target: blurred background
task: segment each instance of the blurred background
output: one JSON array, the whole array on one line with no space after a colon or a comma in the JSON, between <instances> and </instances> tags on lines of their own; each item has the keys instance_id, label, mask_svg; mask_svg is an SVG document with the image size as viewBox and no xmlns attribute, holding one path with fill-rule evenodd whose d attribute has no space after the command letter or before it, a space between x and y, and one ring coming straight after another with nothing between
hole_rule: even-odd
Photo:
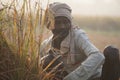
<instances>
[{"instance_id":1,"label":"blurred background","mask_svg":"<svg viewBox=\"0 0 120 80\"><path fill-rule=\"evenodd\" d=\"M72 12L74 24L79 26L81 28L85 30L88 35L90 39L93 43L95 45L102 51L103 51L104 47L108 45L113 45L119 48L120 50L120 41L119 43L120 37L120 0L49 0L49 3L56 2L60 2L67 3L72 8ZM48 2L47 0L31 0L31 5L35 4L36 1L41 1L41 6L42 4L43 9L45 9ZM5 3L9 3L13 0L1 0L0 2ZM18 4L18 8L19 10L20 5L21 7L22 0L19 0ZM31 7L34 9L34 6ZM1 4L0 7L1 8L2 8Z\"/></svg>"}]
</instances>

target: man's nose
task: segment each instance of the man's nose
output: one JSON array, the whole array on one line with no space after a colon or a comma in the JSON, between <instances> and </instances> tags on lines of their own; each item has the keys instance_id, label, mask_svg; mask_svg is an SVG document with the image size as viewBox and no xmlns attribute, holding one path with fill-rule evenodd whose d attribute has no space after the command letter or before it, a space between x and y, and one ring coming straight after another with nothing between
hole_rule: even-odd
<instances>
[{"instance_id":1,"label":"man's nose","mask_svg":"<svg viewBox=\"0 0 120 80\"><path fill-rule=\"evenodd\" d=\"M60 23L60 27L63 28L65 28L65 24L64 23Z\"/></svg>"}]
</instances>

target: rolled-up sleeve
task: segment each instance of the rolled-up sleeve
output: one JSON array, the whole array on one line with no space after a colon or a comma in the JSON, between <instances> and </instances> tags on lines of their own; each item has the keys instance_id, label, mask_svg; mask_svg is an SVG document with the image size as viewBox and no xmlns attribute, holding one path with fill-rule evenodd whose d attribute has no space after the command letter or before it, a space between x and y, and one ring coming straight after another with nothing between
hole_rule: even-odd
<instances>
[{"instance_id":1,"label":"rolled-up sleeve","mask_svg":"<svg viewBox=\"0 0 120 80\"><path fill-rule=\"evenodd\" d=\"M84 33L80 33L77 37L76 46L77 44L79 48L83 48L82 49L86 55L87 56L89 57L84 61L81 63L81 65L67 76L63 79L66 80L87 80L94 75L95 75L96 71L98 71L101 67L104 62L104 58L105 59L102 53L100 53L100 52L89 40L85 33L83 32Z\"/></svg>"}]
</instances>

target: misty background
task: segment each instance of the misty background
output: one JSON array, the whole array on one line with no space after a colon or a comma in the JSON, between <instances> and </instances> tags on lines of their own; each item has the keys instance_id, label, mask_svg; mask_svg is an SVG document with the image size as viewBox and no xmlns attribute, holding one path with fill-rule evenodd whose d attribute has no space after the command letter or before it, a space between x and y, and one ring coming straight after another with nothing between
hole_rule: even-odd
<instances>
[{"instance_id":1,"label":"misty background","mask_svg":"<svg viewBox=\"0 0 120 80\"><path fill-rule=\"evenodd\" d=\"M88 15L93 16L120 16L120 0L52 0L53 3L55 1L64 2L70 5L73 10L73 14L81 15L85 15L90 16Z\"/></svg>"},{"instance_id":2,"label":"misty background","mask_svg":"<svg viewBox=\"0 0 120 80\"><path fill-rule=\"evenodd\" d=\"M120 0L49 0L49 1L50 3L55 2L60 2L67 3L72 9L72 14L80 15L91 16L120 16ZM48 1L48 0L31 0L32 5L33 4L38 1L41 1L43 6L45 7L43 8L45 8ZM14 0L0 0L0 2L5 3L9 3L13 1ZM19 0L18 5L19 6L21 5L22 1L23 0ZM0 7L2 7L1 4Z\"/></svg>"},{"instance_id":3,"label":"misty background","mask_svg":"<svg viewBox=\"0 0 120 80\"><path fill-rule=\"evenodd\" d=\"M120 48L120 41L119 43L120 37L120 0L49 0L49 3L57 2L61 2L66 3L72 8L73 22L73 23L77 25L81 28L85 30L93 43L101 50L103 50L106 45L114 45ZM31 2L31 7L34 11L34 5L36 2L40 2L43 9L45 9L47 6L48 0L30 0ZM14 0L0 0L0 3L7 4L11 3ZM19 0L17 3L17 8L19 9L21 6L23 0ZM2 5L0 5L0 10L2 7Z\"/></svg>"}]
</instances>

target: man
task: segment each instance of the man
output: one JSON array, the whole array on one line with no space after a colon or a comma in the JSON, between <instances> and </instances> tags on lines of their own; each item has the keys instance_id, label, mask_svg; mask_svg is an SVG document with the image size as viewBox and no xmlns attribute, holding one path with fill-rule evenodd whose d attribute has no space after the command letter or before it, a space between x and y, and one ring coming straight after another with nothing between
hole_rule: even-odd
<instances>
[{"instance_id":1,"label":"man","mask_svg":"<svg viewBox=\"0 0 120 80\"><path fill-rule=\"evenodd\" d=\"M62 80L95 80L95 79L100 77L101 75L102 64L104 63L104 57L102 53L90 42L84 31L77 27L73 25L72 20L71 13L71 9L67 4L63 3L56 2L51 4L50 4L47 10L48 13L46 14L50 14L47 18L47 24L46 22L47 28L51 30L53 34L53 36L52 36L48 39L43 42L42 45L40 52L41 54L39 55L45 55L46 51L48 51L49 48L52 49L60 51L63 58L63 62L65 66L65 69L68 73L68 75L64 77L64 79ZM49 18L50 16L54 16L50 18ZM53 21L51 20L52 18L54 19Z\"/></svg>"}]
</instances>

